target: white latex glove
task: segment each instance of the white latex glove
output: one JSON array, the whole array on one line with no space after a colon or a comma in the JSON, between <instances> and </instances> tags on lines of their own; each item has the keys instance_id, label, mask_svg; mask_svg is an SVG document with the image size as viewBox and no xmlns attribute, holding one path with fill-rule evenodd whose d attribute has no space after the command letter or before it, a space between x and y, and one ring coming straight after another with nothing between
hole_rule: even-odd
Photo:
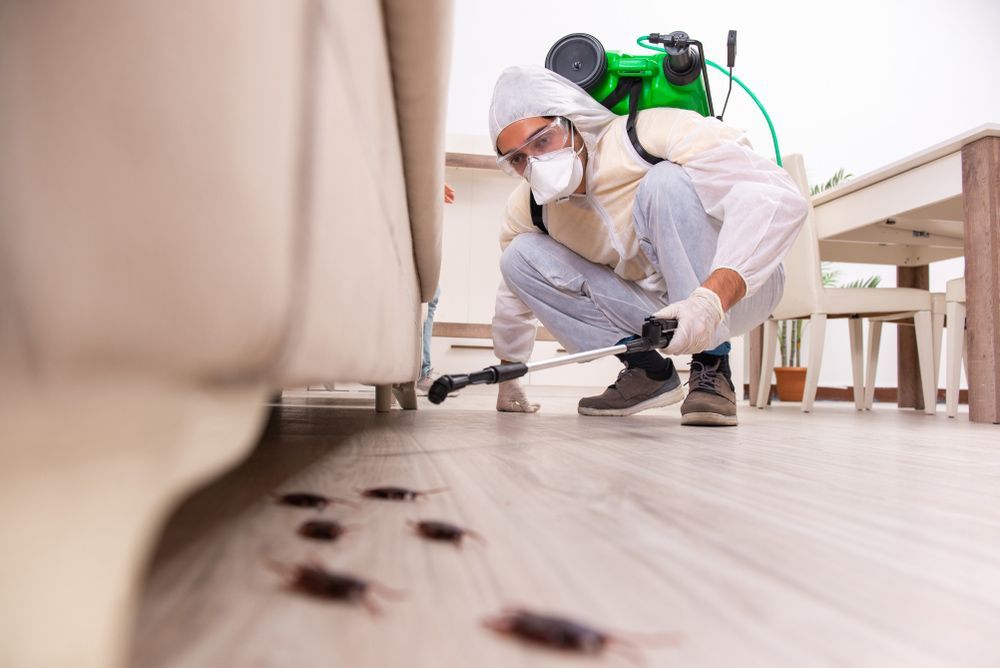
<instances>
[{"instance_id":1,"label":"white latex glove","mask_svg":"<svg viewBox=\"0 0 1000 668\"><path fill-rule=\"evenodd\" d=\"M725 315L719 296L713 291L700 286L687 299L671 304L653 315L659 319L676 319L678 324L671 341L664 351L667 355L692 354L712 349L716 333Z\"/></svg>"},{"instance_id":2,"label":"white latex glove","mask_svg":"<svg viewBox=\"0 0 1000 668\"><path fill-rule=\"evenodd\" d=\"M498 384L498 394L496 407L499 412L505 412L536 413L539 409L541 405L530 402L518 380L505 381Z\"/></svg>"}]
</instances>

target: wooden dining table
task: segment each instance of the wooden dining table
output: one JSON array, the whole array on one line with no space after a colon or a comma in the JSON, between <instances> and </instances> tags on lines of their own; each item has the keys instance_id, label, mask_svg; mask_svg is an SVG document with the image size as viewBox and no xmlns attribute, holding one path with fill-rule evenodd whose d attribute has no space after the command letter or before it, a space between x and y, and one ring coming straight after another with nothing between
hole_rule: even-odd
<instances>
[{"instance_id":1,"label":"wooden dining table","mask_svg":"<svg viewBox=\"0 0 1000 668\"><path fill-rule=\"evenodd\" d=\"M964 256L967 300L967 333L970 419L975 422L1000 423L1000 124L985 124L856 178L812 198L822 260L896 265L898 286L928 289L930 262ZM915 340L911 328L899 328L899 405L922 408Z\"/></svg>"}]
</instances>

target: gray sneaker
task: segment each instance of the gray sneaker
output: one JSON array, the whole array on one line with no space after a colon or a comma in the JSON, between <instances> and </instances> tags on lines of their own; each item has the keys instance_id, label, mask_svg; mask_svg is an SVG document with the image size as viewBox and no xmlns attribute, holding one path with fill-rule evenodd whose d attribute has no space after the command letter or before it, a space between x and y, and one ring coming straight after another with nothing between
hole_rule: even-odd
<instances>
[{"instance_id":1,"label":"gray sneaker","mask_svg":"<svg viewBox=\"0 0 1000 668\"><path fill-rule=\"evenodd\" d=\"M666 380L660 381L649 378L643 368L623 369L614 384L610 386L600 395L582 398L578 404L578 412L583 415L624 416L631 415L650 408L668 406L681 401L684 396L684 390L676 370L671 364L671 374Z\"/></svg>"},{"instance_id":2,"label":"gray sneaker","mask_svg":"<svg viewBox=\"0 0 1000 668\"><path fill-rule=\"evenodd\" d=\"M734 426L738 425L735 391L728 368L720 369L721 358L711 366L696 359L691 361L688 394L681 408L681 424L695 426Z\"/></svg>"}]
</instances>

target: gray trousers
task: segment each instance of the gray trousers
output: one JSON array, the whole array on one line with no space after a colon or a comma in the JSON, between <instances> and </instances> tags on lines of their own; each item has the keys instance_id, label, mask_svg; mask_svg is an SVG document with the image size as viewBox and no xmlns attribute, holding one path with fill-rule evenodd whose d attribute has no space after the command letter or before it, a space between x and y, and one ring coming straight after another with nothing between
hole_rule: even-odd
<instances>
[{"instance_id":1,"label":"gray trousers","mask_svg":"<svg viewBox=\"0 0 1000 668\"><path fill-rule=\"evenodd\" d=\"M622 339L639 333L645 318L672 302L686 298L708 278L722 223L706 213L685 171L678 165L664 161L651 168L641 182L634 203L633 218L642 251L663 276L667 291L659 294L647 291L614 273L611 268L591 262L544 234L520 234L513 239L501 256L501 272L508 287L570 353L613 345ZM715 341L716 346L757 326L767 318L780 300L784 283L784 272L779 268L756 293L734 305L721 325Z\"/></svg>"}]
</instances>

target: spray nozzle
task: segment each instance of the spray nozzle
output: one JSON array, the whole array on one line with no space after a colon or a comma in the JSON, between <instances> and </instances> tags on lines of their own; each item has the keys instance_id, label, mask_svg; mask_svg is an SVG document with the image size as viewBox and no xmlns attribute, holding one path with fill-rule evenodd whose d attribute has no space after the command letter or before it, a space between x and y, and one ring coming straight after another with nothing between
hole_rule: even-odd
<instances>
[{"instance_id":1,"label":"spray nozzle","mask_svg":"<svg viewBox=\"0 0 1000 668\"><path fill-rule=\"evenodd\" d=\"M656 44L661 44L668 48L682 49L686 48L692 43L689 37L684 31L676 31L666 35L655 33L651 33L648 37L648 42Z\"/></svg>"}]
</instances>

